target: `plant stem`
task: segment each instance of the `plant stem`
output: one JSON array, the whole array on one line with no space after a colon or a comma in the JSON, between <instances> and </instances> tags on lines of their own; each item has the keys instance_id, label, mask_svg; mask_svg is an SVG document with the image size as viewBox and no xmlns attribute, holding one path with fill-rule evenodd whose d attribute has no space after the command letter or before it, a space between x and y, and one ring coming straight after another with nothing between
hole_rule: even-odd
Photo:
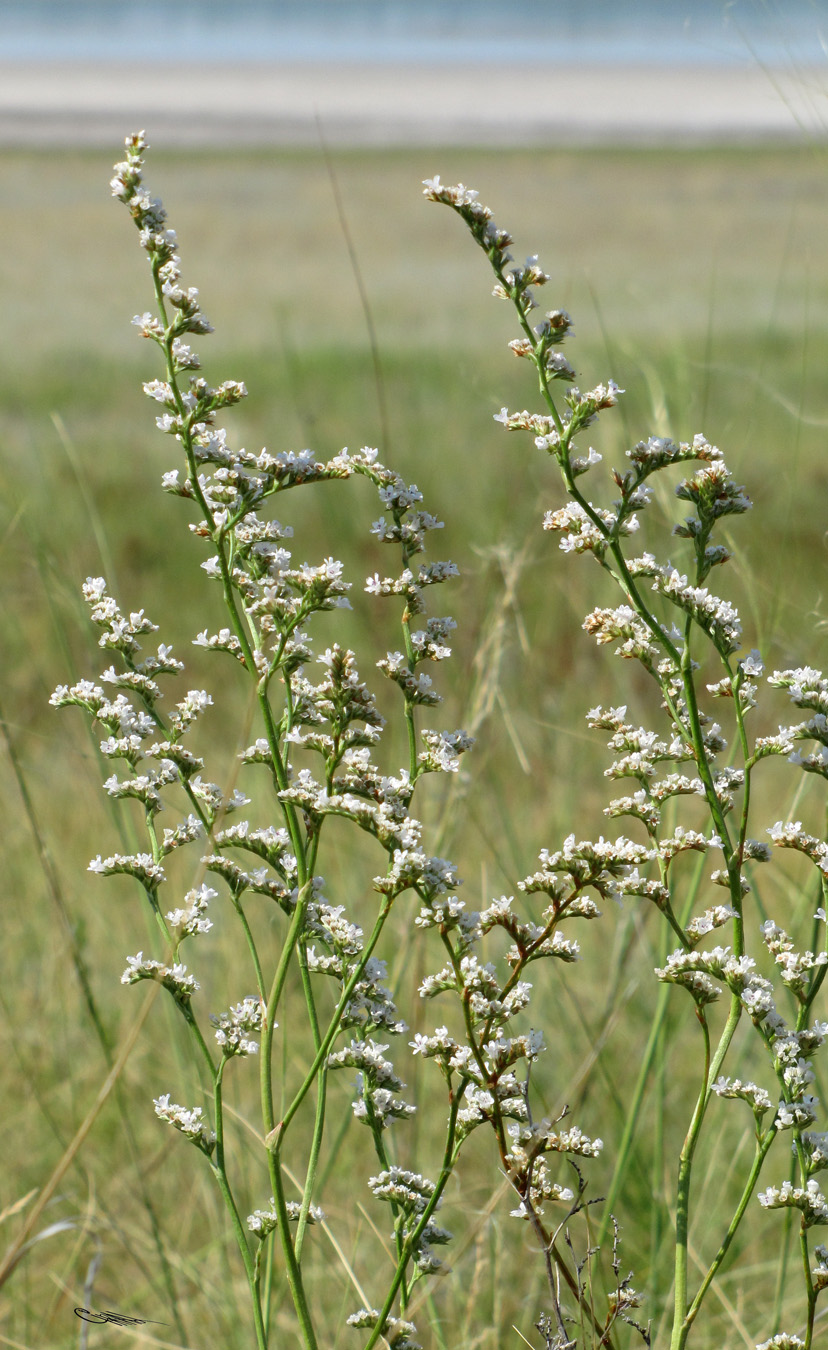
<instances>
[{"instance_id":1,"label":"plant stem","mask_svg":"<svg viewBox=\"0 0 828 1350\"><path fill-rule=\"evenodd\" d=\"M267 1350L267 1338L262 1313L257 1274L255 1264L236 1204L228 1181L225 1162L222 1093L222 1080L224 1067L227 1061L223 1058L215 1074L214 1089L214 1108L216 1132L215 1156L210 1161L212 1170L217 1181L226 1205L245 1269L250 1290L258 1350Z\"/></svg>"},{"instance_id":2,"label":"plant stem","mask_svg":"<svg viewBox=\"0 0 828 1350\"><path fill-rule=\"evenodd\" d=\"M682 1347L685 1345L692 1325L699 1311L702 1302L728 1251L751 1198L768 1152L777 1133L775 1126L771 1126L757 1146L755 1157L738 1205L724 1238L686 1314L681 1329L681 1335L676 1344Z\"/></svg>"},{"instance_id":3,"label":"plant stem","mask_svg":"<svg viewBox=\"0 0 828 1350\"><path fill-rule=\"evenodd\" d=\"M710 1042L709 1031L703 1009L698 1009L697 1014L702 1028L704 1040L704 1064L702 1084L690 1126L680 1154L676 1198L676 1238L675 1261L674 1316L671 1350L679 1350L683 1343L681 1331L685 1319L687 1304L687 1279L689 1212L689 1201L693 1156L698 1141L708 1097L708 1086L710 1079Z\"/></svg>"},{"instance_id":4,"label":"plant stem","mask_svg":"<svg viewBox=\"0 0 828 1350\"><path fill-rule=\"evenodd\" d=\"M442 1165L435 1189L424 1209L414 1229L405 1241L399 1256L394 1276L381 1309L377 1323L363 1349L372 1350L381 1336L393 1306L399 1287L404 1279L407 1266L417 1242L432 1214L436 1211L444 1189L452 1173L456 1158L455 1139L457 1114L462 1100L461 1094L453 1094L450 1107Z\"/></svg>"}]
</instances>

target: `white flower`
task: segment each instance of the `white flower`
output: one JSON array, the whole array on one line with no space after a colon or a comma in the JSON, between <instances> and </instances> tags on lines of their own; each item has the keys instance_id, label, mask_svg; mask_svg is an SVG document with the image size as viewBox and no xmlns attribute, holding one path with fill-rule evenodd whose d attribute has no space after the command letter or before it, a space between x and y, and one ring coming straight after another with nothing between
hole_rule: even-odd
<instances>
[{"instance_id":1,"label":"white flower","mask_svg":"<svg viewBox=\"0 0 828 1350\"><path fill-rule=\"evenodd\" d=\"M207 1128L203 1119L203 1111L201 1107L189 1109L176 1104L171 1104L169 1094L165 1094L154 1101L156 1115L171 1124L205 1151L209 1153L217 1140L215 1133Z\"/></svg>"}]
</instances>

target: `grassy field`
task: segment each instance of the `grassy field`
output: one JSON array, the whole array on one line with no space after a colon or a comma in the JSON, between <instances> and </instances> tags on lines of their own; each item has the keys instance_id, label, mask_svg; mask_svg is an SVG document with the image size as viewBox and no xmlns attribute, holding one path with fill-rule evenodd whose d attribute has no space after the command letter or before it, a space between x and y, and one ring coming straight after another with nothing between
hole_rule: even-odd
<instances>
[{"instance_id":1,"label":"grassy field","mask_svg":"<svg viewBox=\"0 0 828 1350\"><path fill-rule=\"evenodd\" d=\"M620 467L624 449L648 434L709 435L747 486L756 510L731 530L736 553L728 583L743 612L747 647L761 646L768 664L825 664L828 304L828 178L822 149L504 154L455 150L336 154L181 155L152 150L147 182L165 201L179 234L187 283L197 284L217 335L198 343L211 379L244 378L251 394L232 422L234 439L250 448L311 448L321 457L371 443L426 493L426 505L447 522L435 554L458 561L463 577L441 600L461 623L439 725L477 724L478 742L459 792L429 801L432 822L443 821L442 851L459 862L470 907L513 889L543 847L605 831L604 751L582 718L595 702L646 702L647 691L597 652L579 629L583 614L606 596L596 568L559 554L539 518L561 495L544 459L491 422L499 408L532 406L532 380L504 346L515 334L511 313L490 299L488 266L455 219L423 202L418 184L427 174L472 183L515 235L517 256L538 251L551 279L543 297L576 319L571 356L584 389L611 375L628 393L596 431L596 448ZM98 755L79 718L46 707L55 684L100 669L78 591L84 576L106 572L127 609L144 606L188 664L191 683L215 685L215 669L186 655L189 639L218 615L179 503L157 489L174 445L157 434L140 382L161 373L128 320L151 306L147 269L126 215L108 200L108 156L4 152L0 158L3 324L0 370L0 607L4 914L0 1006L4 1014L5 1166L0 1174L1 1235L11 1241L27 1213L7 1210L44 1185L92 1104L108 1067L79 986L71 947L85 964L110 1045L125 1041L144 997L117 984L126 956L152 940L127 883L89 877L88 858L123 846L135 822L109 813ZM181 1344L157 1247L166 1251L178 1314L194 1350L253 1344L236 1252L222 1234L217 1200L194 1152L156 1122L149 1100L161 1092L195 1102L198 1078L167 1008L155 1005L118 1082L46 1208L34 1243L0 1293L0 1344L60 1350L81 1343L73 1306L105 1307L168 1324L131 1333L140 1344ZM542 987L542 1004L562 1043L540 1072L549 1109L570 1101L575 1119L607 1142L591 1193L603 1194L660 990L650 973L661 952L655 917L630 905L581 935L585 960ZM449 1273L417 1318L429 1349L483 1350L540 1343L532 1326L543 1303L543 1272L502 1196L489 1203L490 1155L481 1132L443 1211L458 1240ZM654 1331L670 1289L668 1230L676 1143L686 1126L694 1028L680 995L669 1003L670 1051L657 1053L617 1207L624 1218L622 1261L650 1291ZM354 1205L347 1181L372 1169L365 1142L351 1131L341 1142L322 1199L344 1242L341 1258L320 1237L310 1290L326 1310L331 1347L357 1344L356 1332L335 1329L358 1302L344 1264L381 1261L385 1238ZM769 1332L784 1221L759 1213L725 1271L696 1345L752 1346ZM296 552L311 559L334 551L358 578L373 568L366 532L377 511L367 492L343 501L336 484L295 503ZM735 1186L730 1165L750 1144L745 1120L722 1109L722 1126L701 1161L693 1251L709 1257ZM231 775L241 697L227 682L212 774ZM397 639L378 633L359 604L346 627L365 669ZM261 1206L254 1136L239 1122L239 1189L250 1208ZM770 823L794 808L782 766L770 772L756 818ZM759 897L770 914L811 904L796 873ZM427 1119L398 1144L401 1160L429 1170L434 1140ZM277 1283L274 1316L287 1346L296 1343L286 1289ZM231 955L210 969L207 994L233 985ZM795 812L821 833L820 794L808 792ZM345 1083L336 1086L330 1138L350 1114ZM362 855L344 855L331 888L347 890ZM239 1117L258 1118L249 1092L233 1087ZM408 958L431 968L417 944L391 964L398 979ZM360 273L355 275L335 196L339 192ZM87 1327L89 1348L110 1345L114 1331ZM652 510L656 523L675 510L666 499ZM377 339L374 360L360 282ZM297 1071L286 1041L285 1078ZM147 1196L162 1228L154 1237Z\"/></svg>"}]
</instances>

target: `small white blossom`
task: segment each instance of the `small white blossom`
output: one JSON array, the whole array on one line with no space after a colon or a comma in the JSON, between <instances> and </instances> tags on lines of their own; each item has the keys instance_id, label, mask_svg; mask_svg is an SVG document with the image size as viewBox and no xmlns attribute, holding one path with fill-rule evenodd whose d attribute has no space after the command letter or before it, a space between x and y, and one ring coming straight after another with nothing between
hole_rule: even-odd
<instances>
[{"instance_id":1,"label":"small white blossom","mask_svg":"<svg viewBox=\"0 0 828 1350\"><path fill-rule=\"evenodd\" d=\"M209 1153L215 1144L216 1134L205 1126L202 1107L189 1109L170 1102L169 1093L154 1100L156 1115L171 1124L205 1151Z\"/></svg>"},{"instance_id":2,"label":"small white blossom","mask_svg":"<svg viewBox=\"0 0 828 1350\"><path fill-rule=\"evenodd\" d=\"M712 1085L712 1089L718 1096L726 1098L740 1098L746 1101L757 1114L761 1114L770 1109L772 1105L771 1099L766 1090L752 1082L744 1082L737 1078L732 1080L728 1077L720 1076Z\"/></svg>"}]
</instances>

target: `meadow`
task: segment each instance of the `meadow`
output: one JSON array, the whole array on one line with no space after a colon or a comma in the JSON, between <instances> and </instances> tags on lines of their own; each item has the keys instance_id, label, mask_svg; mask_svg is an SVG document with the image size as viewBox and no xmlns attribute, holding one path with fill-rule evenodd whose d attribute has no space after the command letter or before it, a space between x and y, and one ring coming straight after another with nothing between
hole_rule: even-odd
<instances>
[{"instance_id":1,"label":"meadow","mask_svg":"<svg viewBox=\"0 0 828 1350\"><path fill-rule=\"evenodd\" d=\"M543 298L574 316L571 356L583 388L612 376L627 393L597 431L596 448L613 464L642 436L707 434L753 497L754 512L725 531L736 555L730 578L750 646L761 647L768 666L824 663L828 396L827 173L822 148L530 152L438 151L178 154L153 146L151 184L172 210L186 269L217 332L199 345L210 377L244 379L251 396L232 416L234 440L253 449L311 448L322 458L370 444L425 493L426 506L447 522L436 553L458 562L462 577L443 602L459 621L442 725L471 727L478 741L457 784L428 802L444 855L459 861L469 904L483 906L533 869L539 848L606 829L605 749L583 721L588 706L647 699L647 691L594 649L579 625L603 594L597 569L561 554L539 520L561 495L550 466L492 422L500 407L531 407L532 383L506 348L515 324L491 298L486 265L452 218L423 202L419 181L433 174L474 185L516 237L516 256L538 251L551 279ZM145 262L107 189L112 152L0 154L0 279L5 311L0 368L0 608L4 917L0 995L3 1016L5 1160L0 1176L3 1245L12 1241L91 1106L143 1002L118 982L125 958L148 933L126 879L104 882L86 873L89 859L130 842L130 813L115 811L99 787L105 772L82 721L47 707L54 686L97 670L96 640L79 597L83 578L105 573L127 609L145 606L177 651L212 617L179 503L158 488L172 445L156 434L140 383L161 373L128 321L152 303ZM241 1277L206 1177L152 1114L151 1097L198 1078L160 999L0 1294L0 1344L30 1348L111 1345L116 1333L150 1345L234 1349L252 1345ZM626 901L583 936L584 962L544 981L542 1000L565 1046L541 1071L550 1110L568 1101L608 1144L589 1176L596 1195L612 1189L624 1218L622 1262L649 1291L654 1345L671 1285L663 1235L670 1229L673 1143L684 1127L682 1038L691 1020L679 997L663 1006L652 972L663 939L639 901ZM458 1242L417 1323L439 1350L536 1345L545 1276L503 1194L489 1201L486 1142L475 1139L444 1209ZM784 1220L759 1213L735 1246L694 1345L753 1347L789 1299ZM339 1329L358 1253L384 1240L349 1194L348 1174L371 1167L345 1126L350 1110L345 1084L335 1086L335 1160L323 1184L327 1209L346 1227L349 1245L336 1251L320 1238L309 1290L330 1309L330 1346L356 1344L354 1331ZM360 522L331 488L296 503L293 522L304 557L336 551L359 577L368 569L369 496ZM703 1251L731 1197L730 1168L751 1134L739 1116L726 1118L701 1160L691 1254ZM822 833L818 791L781 801L789 780L771 774L756 813L769 823L795 811ZM210 730L231 781L245 707L230 686L223 695L239 717ZM76 1321L80 1303L167 1323L117 1332ZM356 601L347 639L379 658L388 644ZM647 1042L649 1070L619 1178L612 1175ZM806 905L795 868L788 887L761 898L762 905ZM274 1327L293 1345L292 1315L277 1276ZM428 1117L408 1129L407 1156L429 1156ZM424 956L414 941L391 962L392 983ZM232 1101L245 1166L244 1089ZM361 860L359 850L341 855L341 887ZM95 1030L78 972L84 970L103 1034ZM649 1040L657 1006L665 1035Z\"/></svg>"}]
</instances>

